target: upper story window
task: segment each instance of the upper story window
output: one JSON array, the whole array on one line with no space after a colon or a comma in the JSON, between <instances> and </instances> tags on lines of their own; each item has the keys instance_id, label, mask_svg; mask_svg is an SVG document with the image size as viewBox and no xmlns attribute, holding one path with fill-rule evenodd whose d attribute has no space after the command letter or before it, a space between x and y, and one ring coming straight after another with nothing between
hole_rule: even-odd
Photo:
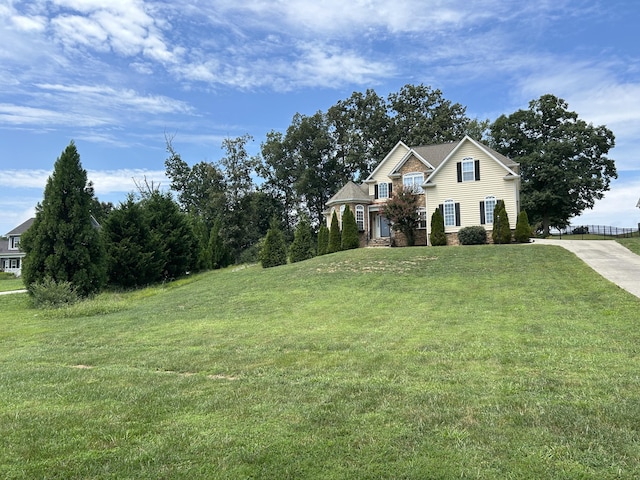
<instances>
[{"instance_id":1,"label":"upper story window","mask_svg":"<svg viewBox=\"0 0 640 480\"><path fill-rule=\"evenodd\" d=\"M356 223L359 231L364 231L364 206L360 205L356 205Z\"/></svg>"},{"instance_id":2,"label":"upper story window","mask_svg":"<svg viewBox=\"0 0 640 480\"><path fill-rule=\"evenodd\" d=\"M470 158L465 158L462 163L462 180L466 182L467 181L475 181L474 166L474 161Z\"/></svg>"},{"instance_id":3,"label":"upper story window","mask_svg":"<svg viewBox=\"0 0 640 480\"><path fill-rule=\"evenodd\" d=\"M469 157L462 159L462 161L457 163L457 181L461 182L480 181L480 161Z\"/></svg>"},{"instance_id":4,"label":"upper story window","mask_svg":"<svg viewBox=\"0 0 640 480\"><path fill-rule=\"evenodd\" d=\"M378 193L377 198L389 198L389 191L388 184L383 182L384 183L379 183L377 186L377 191Z\"/></svg>"},{"instance_id":5,"label":"upper story window","mask_svg":"<svg viewBox=\"0 0 640 480\"><path fill-rule=\"evenodd\" d=\"M10 249L19 249L20 241L20 237L18 236L13 236L11 237L10 238Z\"/></svg>"},{"instance_id":6,"label":"upper story window","mask_svg":"<svg viewBox=\"0 0 640 480\"><path fill-rule=\"evenodd\" d=\"M410 190L418 194L423 193L422 185L424 182L424 174L417 172L415 173L410 173L403 176L403 185L406 190Z\"/></svg>"}]
</instances>

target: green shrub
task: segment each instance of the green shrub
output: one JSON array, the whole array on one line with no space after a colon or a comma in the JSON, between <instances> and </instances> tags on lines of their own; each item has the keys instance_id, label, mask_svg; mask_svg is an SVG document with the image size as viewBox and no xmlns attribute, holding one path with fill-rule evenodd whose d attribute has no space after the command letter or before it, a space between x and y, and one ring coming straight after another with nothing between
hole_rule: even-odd
<instances>
[{"instance_id":1,"label":"green shrub","mask_svg":"<svg viewBox=\"0 0 640 480\"><path fill-rule=\"evenodd\" d=\"M524 210L519 213L517 220L514 237L516 242L523 243L528 243L530 238L533 236L533 232L528 220L528 215Z\"/></svg>"},{"instance_id":2,"label":"green shrub","mask_svg":"<svg viewBox=\"0 0 640 480\"><path fill-rule=\"evenodd\" d=\"M328 254L329 230L323 220L320 226L318 233L317 244L318 242L317 251L317 256Z\"/></svg>"},{"instance_id":3,"label":"green shrub","mask_svg":"<svg viewBox=\"0 0 640 480\"><path fill-rule=\"evenodd\" d=\"M260 258L263 268L268 268L286 264L287 262L287 250L283 234L275 221L272 221L270 227L264 240L263 246L260 254Z\"/></svg>"},{"instance_id":4,"label":"green shrub","mask_svg":"<svg viewBox=\"0 0 640 480\"><path fill-rule=\"evenodd\" d=\"M354 214L348 206L346 206L342 219L341 249L343 250L354 249L360 246L357 223Z\"/></svg>"},{"instance_id":5,"label":"green shrub","mask_svg":"<svg viewBox=\"0 0 640 480\"><path fill-rule=\"evenodd\" d=\"M302 261L315 257L315 254L311 232L309 221L304 216L299 222L294 233L294 239L290 247L289 256L291 263Z\"/></svg>"},{"instance_id":6,"label":"green shrub","mask_svg":"<svg viewBox=\"0 0 640 480\"><path fill-rule=\"evenodd\" d=\"M79 301L79 296L74 286L69 281L56 281L50 277L45 278L30 285L29 290L32 296L32 300L35 307L40 308L59 308L65 306L69 306Z\"/></svg>"},{"instance_id":7,"label":"green shrub","mask_svg":"<svg viewBox=\"0 0 640 480\"><path fill-rule=\"evenodd\" d=\"M507 244L511 243L512 237L509 220L505 205L503 200L497 200L494 212L494 218L492 236L494 244Z\"/></svg>"},{"instance_id":8,"label":"green shrub","mask_svg":"<svg viewBox=\"0 0 640 480\"><path fill-rule=\"evenodd\" d=\"M329 232L329 239L328 244L327 253L332 253L337 252L341 250L341 234L337 217L335 210L332 215L331 226Z\"/></svg>"},{"instance_id":9,"label":"green shrub","mask_svg":"<svg viewBox=\"0 0 640 480\"><path fill-rule=\"evenodd\" d=\"M479 245L487 243L487 234L485 228L481 226L468 226L470 227L465 227L459 230L458 235L458 240L461 245Z\"/></svg>"},{"instance_id":10,"label":"green shrub","mask_svg":"<svg viewBox=\"0 0 640 480\"><path fill-rule=\"evenodd\" d=\"M430 243L433 246L443 246L447 245L447 238L445 233L444 220L439 208L436 208L431 218L431 222Z\"/></svg>"}]
</instances>

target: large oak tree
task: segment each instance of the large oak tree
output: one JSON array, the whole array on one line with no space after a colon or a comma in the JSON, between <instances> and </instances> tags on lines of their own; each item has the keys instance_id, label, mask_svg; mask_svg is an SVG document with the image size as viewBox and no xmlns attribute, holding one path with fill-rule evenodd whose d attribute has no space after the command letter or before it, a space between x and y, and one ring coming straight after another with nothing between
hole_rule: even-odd
<instances>
[{"instance_id":1,"label":"large oak tree","mask_svg":"<svg viewBox=\"0 0 640 480\"><path fill-rule=\"evenodd\" d=\"M530 102L528 110L519 110L509 116L503 115L492 124L491 131L495 149L519 163L522 182L521 187L521 207L528 212L530 220L542 226L543 234L548 235L550 227L564 228L569 223L569 219L582 213L585 209L592 208L596 200L603 198L605 192L609 190L611 179L618 178L614 161L606 156L615 143L614 133L603 125L595 126L579 119L577 113L568 110L568 103L550 93Z\"/></svg>"}]
</instances>

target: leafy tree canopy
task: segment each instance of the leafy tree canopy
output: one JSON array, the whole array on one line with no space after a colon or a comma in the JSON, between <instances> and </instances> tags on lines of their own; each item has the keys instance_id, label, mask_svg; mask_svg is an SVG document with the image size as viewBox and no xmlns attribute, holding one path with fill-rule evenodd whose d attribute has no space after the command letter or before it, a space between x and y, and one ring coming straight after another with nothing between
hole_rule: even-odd
<instances>
[{"instance_id":1,"label":"leafy tree canopy","mask_svg":"<svg viewBox=\"0 0 640 480\"><path fill-rule=\"evenodd\" d=\"M419 197L415 194L413 190L401 186L394 191L392 198L387 201L383 209L383 215L392 222L392 227L394 231L401 232L405 237L409 246L415 245L415 230L417 229L419 221L417 208L418 208Z\"/></svg>"},{"instance_id":2,"label":"leafy tree canopy","mask_svg":"<svg viewBox=\"0 0 640 480\"><path fill-rule=\"evenodd\" d=\"M595 126L579 119L577 113L568 110L568 103L548 93L530 102L528 110L520 110L508 116L502 115L490 127L496 150L520 163L522 207L528 212L531 221L541 224L545 235L549 233L549 227L566 227L570 218L593 206L596 200L603 198L605 192L609 190L611 179L618 178L614 161L606 156L615 143L614 134L604 126Z\"/></svg>"}]
</instances>

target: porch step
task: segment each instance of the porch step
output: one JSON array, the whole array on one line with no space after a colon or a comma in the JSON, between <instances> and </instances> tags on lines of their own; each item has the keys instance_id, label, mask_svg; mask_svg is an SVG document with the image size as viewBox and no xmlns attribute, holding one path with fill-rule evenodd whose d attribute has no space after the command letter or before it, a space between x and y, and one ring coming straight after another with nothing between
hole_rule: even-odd
<instances>
[{"instance_id":1,"label":"porch step","mask_svg":"<svg viewBox=\"0 0 640 480\"><path fill-rule=\"evenodd\" d=\"M391 243L389 237L385 238L375 238L370 240L367 246L370 247L390 247Z\"/></svg>"}]
</instances>

